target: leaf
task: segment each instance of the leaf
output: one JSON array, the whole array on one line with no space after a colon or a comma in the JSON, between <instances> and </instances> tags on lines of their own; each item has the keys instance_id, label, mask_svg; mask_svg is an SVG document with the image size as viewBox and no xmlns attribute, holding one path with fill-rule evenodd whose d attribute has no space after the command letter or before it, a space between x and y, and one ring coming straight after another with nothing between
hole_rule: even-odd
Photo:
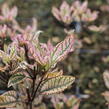
<instances>
[{"instance_id":1,"label":"leaf","mask_svg":"<svg viewBox=\"0 0 109 109\"><path fill-rule=\"evenodd\" d=\"M109 72L107 71L106 70L103 74L103 78L105 82L105 85L108 89L109 87Z\"/></svg>"},{"instance_id":2,"label":"leaf","mask_svg":"<svg viewBox=\"0 0 109 109\"><path fill-rule=\"evenodd\" d=\"M17 15L18 14L18 10L16 6L14 6L10 11L11 18L12 16L14 19Z\"/></svg>"},{"instance_id":3,"label":"leaf","mask_svg":"<svg viewBox=\"0 0 109 109\"><path fill-rule=\"evenodd\" d=\"M69 52L70 52L74 51L75 47L75 40L73 34L72 36L68 36L65 40L55 46L53 51L51 53L50 60L49 64L46 69L50 68L51 66L55 65L55 63L59 62L65 58Z\"/></svg>"},{"instance_id":4,"label":"leaf","mask_svg":"<svg viewBox=\"0 0 109 109\"><path fill-rule=\"evenodd\" d=\"M3 107L14 107L16 104L16 99L14 97L8 96L2 96L1 94L0 99L0 108Z\"/></svg>"},{"instance_id":5,"label":"leaf","mask_svg":"<svg viewBox=\"0 0 109 109\"><path fill-rule=\"evenodd\" d=\"M15 43L13 43L9 45L8 48L6 48L4 49L8 51L3 52L5 51L0 50L0 59L1 57L3 61L6 65L7 64L11 61L17 59L18 55L17 57L17 53L16 48L17 50Z\"/></svg>"},{"instance_id":6,"label":"leaf","mask_svg":"<svg viewBox=\"0 0 109 109\"><path fill-rule=\"evenodd\" d=\"M55 18L60 21L61 21L60 11L55 7L52 8L52 13Z\"/></svg>"},{"instance_id":7,"label":"leaf","mask_svg":"<svg viewBox=\"0 0 109 109\"><path fill-rule=\"evenodd\" d=\"M9 8L7 3L5 3L3 4L1 10L2 8L1 12L2 11L3 16L7 16L9 12Z\"/></svg>"},{"instance_id":8,"label":"leaf","mask_svg":"<svg viewBox=\"0 0 109 109\"><path fill-rule=\"evenodd\" d=\"M7 53L9 56L10 61L11 60L15 60L18 56L17 55L17 46L16 42L14 42L10 44L7 49Z\"/></svg>"},{"instance_id":9,"label":"leaf","mask_svg":"<svg viewBox=\"0 0 109 109\"><path fill-rule=\"evenodd\" d=\"M68 107L72 107L74 109L79 109L75 107L78 107L80 103L80 99L74 96L70 96L66 102L66 104Z\"/></svg>"},{"instance_id":10,"label":"leaf","mask_svg":"<svg viewBox=\"0 0 109 109\"><path fill-rule=\"evenodd\" d=\"M4 52L5 51L0 50L0 57L3 61L5 64L9 63L10 59L9 60L9 55Z\"/></svg>"},{"instance_id":11,"label":"leaf","mask_svg":"<svg viewBox=\"0 0 109 109\"><path fill-rule=\"evenodd\" d=\"M2 94L2 96L10 96L16 98L17 96L17 95L16 91L12 90L13 91L8 91Z\"/></svg>"},{"instance_id":12,"label":"leaf","mask_svg":"<svg viewBox=\"0 0 109 109\"><path fill-rule=\"evenodd\" d=\"M20 57L19 57L21 62L24 61L25 61L25 51L22 47L19 51L19 53Z\"/></svg>"},{"instance_id":13,"label":"leaf","mask_svg":"<svg viewBox=\"0 0 109 109\"><path fill-rule=\"evenodd\" d=\"M47 79L48 79L60 76L63 74L63 71L59 71L61 72L50 72L52 73L49 72L46 74L44 78Z\"/></svg>"},{"instance_id":14,"label":"leaf","mask_svg":"<svg viewBox=\"0 0 109 109\"><path fill-rule=\"evenodd\" d=\"M5 91L7 87L7 83L9 78L9 73L5 72L0 72L0 89L5 89Z\"/></svg>"},{"instance_id":15,"label":"leaf","mask_svg":"<svg viewBox=\"0 0 109 109\"><path fill-rule=\"evenodd\" d=\"M109 103L109 91L106 91L102 93L102 94L107 102Z\"/></svg>"},{"instance_id":16,"label":"leaf","mask_svg":"<svg viewBox=\"0 0 109 109\"><path fill-rule=\"evenodd\" d=\"M15 57L16 53L16 46L13 42L8 48L9 50L9 54L11 59L13 59ZM10 47L10 48L9 49L9 47Z\"/></svg>"},{"instance_id":17,"label":"leaf","mask_svg":"<svg viewBox=\"0 0 109 109\"><path fill-rule=\"evenodd\" d=\"M42 84L40 92L42 93L40 94L51 94L60 92L64 90L74 82L75 78L71 76L61 76L57 77L50 79L46 81Z\"/></svg>"},{"instance_id":18,"label":"leaf","mask_svg":"<svg viewBox=\"0 0 109 109\"><path fill-rule=\"evenodd\" d=\"M22 73L24 72L20 72L18 73L17 73L11 76L8 83L8 87L15 85L21 82L25 79L26 76Z\"/></svg>"},{"instance_id":19,"label":"leaf","mask_svg":"<svg viewBox=\"0 0 109 109\"><path fill-rule=\"evenodd\" d=\"M94 25L92 25L88 27L89 30L95 32L102 32L106 30L107 28L107 26L103 25L98 26Z\"/></svg>"}]
</instances>

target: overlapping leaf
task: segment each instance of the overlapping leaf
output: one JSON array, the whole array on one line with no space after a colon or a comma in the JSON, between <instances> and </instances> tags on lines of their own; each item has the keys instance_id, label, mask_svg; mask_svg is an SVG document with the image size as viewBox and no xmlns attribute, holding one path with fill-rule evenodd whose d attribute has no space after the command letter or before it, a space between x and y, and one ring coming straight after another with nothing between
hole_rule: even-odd
<instances>
[{"instance_id":1,"label":"overlapping leaf","mask_svg":"<svg viewBox=\"0 0 109 109\"><path fill-rule=\"evenodd\" d=\"M11 61L16 59L18 57L16 51L17 51L16 48L17 50L15 43L13 43L9 45L8 48L5 48L6 51L4 51L0 50L0 58L2 58L2 61L6 64L7 64Z\"/></svg>"},{"instance_id":2,"label":"overlapping leaf","mask_svg":"<svg viewBox=\"0 0 109 109\"><path fill-rule=\"evenodd\" d=\"M0 96L0 108L3 107L14 107L16 104L16 98L13 96L15 96L15 92L14 91L11 91L7 92Z\"/></svg>"},{"instance_id":3,"label":"overlapping leaf","mask_svg":"<svg viewBox=\"0 0 109 109\"><path fill-rule=\"evenodd\" d=\"M64 90L74 82L75 78L71 76L60 76L53 78L46 81L42 84L40 92L42 94L51 94L60 92Z\"/></svg>"},{"instance_id":4,"label":"overlapping leaf","mask_svg":"<svg viewBox=\"0 0 109 109\"><path fill-rule=\"evenodd\" d=\"M8 83L8 87L15 85L23 81L26 77L22 72L18 72L20 73L17 73L11 76Z\"/></svg>"},{"instance_id":5,"label":"overlapping leaf","mask_svg":"<svg viewBox=\"0 0 109 109\"><path fill-rule=\"evenodd\" d=\"M5 89L6 90L8 80L9 74L6 72L0 72L0 89Z\"/></svg>"},{"instance_id":6,"label":"overlapping leaf","mask_svg":"<svg viewBox=\"0 0 109 109\"><path fill-rule=\"evenodd\" d=\"M16 98L17 94L16 91L12 90L10 91L8 91L2 94L2 96L10 96Z\"/></svg>"},{"instance_id":7,"label":"overlapping leaf","mask_svg":"<svg viewBox=\"0 0 109 109\"><path fill-rule=\"evenodd\" d=\"M1 50L0 51L0 59L1 57L3 61L6 65L10 60L9 57L10 56Z\"/></svg>"},{"instance_id":8,"label":"overlapping leaf","mask_svg":"<svg viewBox=\"0 0 109 109\"><path fill-rule=\"evenodd\" d=\"M62 71L58 72L59 71L55 72L50 72L52 73L48 72L44 77L46 79L48 79L60 76L64 73Z\"/></svg>"},{"instance_id":9,"label":"overlapping leaf","mask_svg":"<svg viewBox=\"0 0 109 109\"><path fill-rule=\"evenodd\" d=\"M11 10L8 5L9 4L4 3L6 4L3 4L1 12L2 12L2 15L0 15L0 20L4 20L2 21L6 20L11 21L16 17L18 12L16 11L18 11L16 6L14 6Z\"/></svg>"}]
</instances>

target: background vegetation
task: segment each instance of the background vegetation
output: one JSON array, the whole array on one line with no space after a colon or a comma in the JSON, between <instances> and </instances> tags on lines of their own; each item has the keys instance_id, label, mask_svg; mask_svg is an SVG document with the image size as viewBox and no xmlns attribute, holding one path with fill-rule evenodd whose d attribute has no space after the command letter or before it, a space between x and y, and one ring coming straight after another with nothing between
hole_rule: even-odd
<instances>
[{"instance_id":1,"label":"background vegetation","mask_svg":"<svg viewBox=\"0 0 109 109\"><path fill-rule=\"evenodd\" d=\"M90 32L86 30L85 30L80 34L78 36L79 39L81 39L83 44L81 49L79 53L77 52L72 55L73 54L70 54L68 59L58 65L64 69L64 72L69 72L69 74L76 76L77 80L74 85L73 89L70 89L69 92L78 96L78 97L82 97L80 95L83 94L88 94L90 97L86 99L82 98L81 99L80 109L107 109L107 106L105 105L105 101L101 93L107 89L104 85L102 74L104 70L109 69L109 30L108 32L109 26L109 11L102 11L101 8L103 5L107 5L107 2L109 6L109 3L105 0L88 0L89 2L89 7L93 10L97 10L99 11L99 15L98 19L92 24L100 25L103 24L107 26L107 30L106 31L102 33ZM25 27L26 23L31 23L31 19L32 17L36 17L38 21L38 29L43 30L44 32L44 38L41 40L46 41L49 37L55 43L59 42L60 40L64 39L65 35L63 31L63 27L59 25L59 24L53 16L51 12L52 6L57 6L57 7L61 4L63 0L7 0L11 6L15 5L18 7L19 11L17 19L21 25ZM65 0L69 3L72 3L73 0ZM3 0L0 0L1 4L2 4ZM78 87L79 89L79 94L78 93ZM83 1L85 0L80 0Z\"/></svg>"}]
</instances>

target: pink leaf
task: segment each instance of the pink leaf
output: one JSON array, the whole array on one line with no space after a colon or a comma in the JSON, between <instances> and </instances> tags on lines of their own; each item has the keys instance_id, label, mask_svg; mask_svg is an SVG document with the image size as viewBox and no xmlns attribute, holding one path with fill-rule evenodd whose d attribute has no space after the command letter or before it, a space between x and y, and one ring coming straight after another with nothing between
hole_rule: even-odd
<instances>
[{"instance_id":1,"label":"pink leaf","mask_svg":"<svg viewBox=\"0 0 109 109\"><path fill-rule=\"evenodd\" d=\"M14 6L10 11L10 15L13 19L14 18L17 16L18 10L16 6Z\"/></svg>"},{"instance_id":2,"label":"pink leaf","mask_svg":"<svg viewBox=\"0 0 109 109\"><path fill-rule=\"evenodd\" d=\"M49 65L46 67L50 67L54 65L58 62L62 60L66 57L68 53L74 51L75 47L74 48L75 41L74 36L68 36L65 40L56 45L50 55L49 60Z\"/></svg>"},{"instance_id":3,"label":"pink leaf","mask_svg":"<svg viewBox=\"0 0 109 109\"><path fill-rule=\"evenodd\" d=\"M89 1L85 1L85 3L84 1L81 7L82 11L85 12L87 10L88 2Z\"/></svg>"},{"instance_id":4,"label":"pink leaf","mask_svg":"<svg viewBox=\"0 0 109 109\"><path fill-rule=\"evenodd\" d=\"M53 15L55 16L57 20L61 21L60 13L58 9L54 7L53 6L52 11Z\"/></svg>"}]
</instances>

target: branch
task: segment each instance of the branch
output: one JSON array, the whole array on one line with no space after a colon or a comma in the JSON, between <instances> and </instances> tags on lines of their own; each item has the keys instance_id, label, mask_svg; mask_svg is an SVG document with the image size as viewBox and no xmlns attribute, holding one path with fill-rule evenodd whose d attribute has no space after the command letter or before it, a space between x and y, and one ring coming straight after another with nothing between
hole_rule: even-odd
<instances>
[{"instance_id":1,"label":"branch","mask_svg":"<svg viewBox=\"0 0 109 109\"><path fill-rule=\"evenodd\" d=\"M31 100L33 101L39 88L43 80L44 76L43 75L37 86L35 92L34 92Z\"/></svg>"}]
</instances>

